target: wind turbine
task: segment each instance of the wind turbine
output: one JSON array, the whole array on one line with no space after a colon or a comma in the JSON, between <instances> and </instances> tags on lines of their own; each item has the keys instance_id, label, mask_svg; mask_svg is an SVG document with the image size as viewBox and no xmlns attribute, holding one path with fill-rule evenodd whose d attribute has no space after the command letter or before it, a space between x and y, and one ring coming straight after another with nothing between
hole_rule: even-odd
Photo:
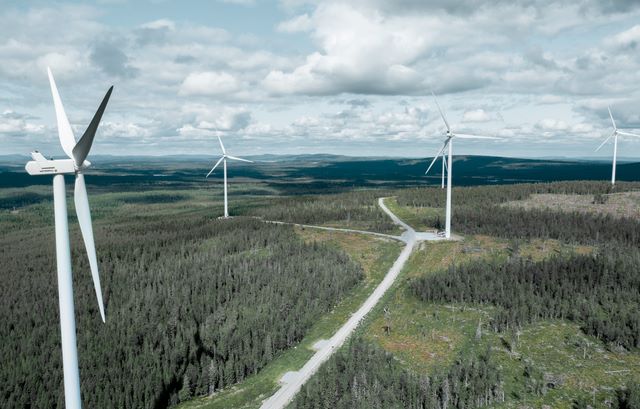
<instances>
[{"instance_id":1,"label":"wind turbine","mask_svg":"<svg viewBox=\"0 0 640 409\"><path fill-rule=\"evenodd\" d=\"M442 164L441 183L441 189L444 189L445 187L445 173L447 166L446 159L444 151L442 153Z\"/></svg>"},{"instance_id":2,"label":"wind turbine","mask_svg":"<svg viewBox=\"0 0 640 409\"><path fill-rule=\"evenodd\" d=\"M602 143L596 150L596 152L600 150L613 136L614 140L614 149L613 154L612 175L611 182L613 187L615 184L617 156L618 135L633 136L640 137L640 135L632 133L627 132L619 131L613 118L610 107L608 105L608 112L614 129L612 134L602 142Z\"/></svg>"},{"instance_id":3,"label":"wind turbine","mask_svg":"<svg viewBox=\"0 0 640 409\"><path fill-rule=\"evenodd\" d=\"M70 159L48 160L38 151L31 153L33 160L28 162L25 168L30 175L53 175L53 183L57 270L64 380L65 404L66 409L81 409L81 403L73 293L71 259L68 228L68 220L64 174L75 174L74 202L77 216L88 257L100 314L103 322L105 322L105 316L88 198L83 173L91 164L86 158L89 152L99 124L113 89L113 85L108 90L93 118L81 138L77 143L63 106L52 73L48 67L48 75L55 108L59 138L63 149Z\"/></svg>"},{"instance_id":4,"label":"wind turbine","mask_svg":"<svg viewBox=\"0 0 640 409\"><path fill-rule=\"evenodd\" d=\"M229 218L228 209L228 205L227 182L227 159L235 160L244 162L253 163L253 161L233 156L227 154L226 150L219 135L218 136L219 143L222 151L222 156L216 163L206 176L207 179L211 175L218 165L222 162L224 171L224 218Z\"/></svg>"},{"instance_id":5,"label":"wind turbine","mask_svg":"<svg viewBox=\"0 0 640 409\"><path fill-rule=\"evenodd\" d=\"M444 169L446 166L447 174L447 185L446 208L445 232L445 236L448 240L451 235L451 212L452 174L453 163L452 156L452 151L453 139L483 139L496 140L501 138L458 133L454 133L451 128L441 108L438 103L436 96L432 92L436 105L446 127L445 140L443 146L434 157L433 160L425 173L427 174L441 154L443 158L443 177L444 175ZM445 159L444 153L448 146L447 158Z\"/></svg>"}]
</instances>

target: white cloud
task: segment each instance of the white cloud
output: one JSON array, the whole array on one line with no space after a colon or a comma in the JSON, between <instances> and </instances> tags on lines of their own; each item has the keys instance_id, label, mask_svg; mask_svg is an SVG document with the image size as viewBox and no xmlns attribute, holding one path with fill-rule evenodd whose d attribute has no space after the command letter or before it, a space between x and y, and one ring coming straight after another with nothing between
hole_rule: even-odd
<instances>
[{"instance_id":1,"label":"white cloud","mask_svg":"<svg viewBox=\"0 0 640 409\"><path fill-rule=\"evenodd\" d=\"M431 137L443 130L428 90L434 88L449 116L483 133L511 135L509 141L514 144L552 138L574 143L610 132L606 105L611 104L621 127L640 127L640 91L632 85L640 82L639 9L602 0L569 1L487 0L413 1L354 0L350 2L303 0L282 0L283 21L270 27L271 33L239 20L230 30L189 20L188 12L175 21L161 15L156 20L134 25L107 23L102 6L81 6L65 4L6 7L0 17L0 111L7 109L34 114L35 118L2 118L3 142L11 135L37 134L39 140L53 140L57 146L45 68L52 66L72 123L86 123L105 87L113 83L116 90L108 109L96 149L126 150L126 146L140 140L164 154L173 137L182 141L211 137L217 130L263 142L266 150L274 143L296 139L299 149L337 149L344 143L368 141L372 148L387 152L388 143L440 143ZM26 151L32 146L6 145L15 150ZM242 12L264 13L262 5ZM489 129L503 126L499 113L505 114L504 129ZM65 30L59 30L59 21L65 21ZM183 142L191 150L200 146ZM247 6L256 2L239 0ZM521 151L530 153L528 144ZM277 33L296 33L287 37Z\"/></svg>"},{"instance_id":2,"label":"white cloud","mask_svg":"<svg viewBox=\"0 0 640 409\"><path fill-rule=\"evenodd\" d=\"M289 20L282 22L277 26L277 30L283 32L291 33L302 32L306 32L311 30L313 26L312 20L307 13L300 15L295 17Z\"/></svg>"},{"instance_id":3,"label":"white cloud","mask_svg":"<svg viewBox=\"0 0 640 409\"><path fill-rule=\"evenodd\" d=\"M237 91L240 85L237 79L231 74L224 72L214 72L209 71L205 72L192 73L187 76L180 87L180 95L205 95L212 96L231 93Z\"/></svg>"},{"instance_id":4,"label":"white cloud","mask_svg":"<svg viewBox=\"0 0 640 409\"><path fill-rule=\"evenodd\" d=\"M616 47L623 48L628 48L637 51L640 47L640 24L635 25L629 29L617 34L611 38L608 38L605 42L605 44Z\"/></svg>"},{"instance_id":5,"label":"white cloud","mask_svg":"<svg viewBox=\"0 0 640 409\"><path fill-rule=\"evenodd\" d=\"M488 113L482 109L475 109L477 110L472 110L464 112L462 122L487 122L491 120L491 119Z\"/></svg>"},{"instance_id":6,"label":"white cloud","mask_svg":"<svg viewBox=\"0 0 640 409\"><path fill-rule=\"evenodd\" d=\"M141 25L142 28L154 29L164 29L175 30L175 23L172 21L168 19L158 19Z\"/></svg>"}]
</instances>

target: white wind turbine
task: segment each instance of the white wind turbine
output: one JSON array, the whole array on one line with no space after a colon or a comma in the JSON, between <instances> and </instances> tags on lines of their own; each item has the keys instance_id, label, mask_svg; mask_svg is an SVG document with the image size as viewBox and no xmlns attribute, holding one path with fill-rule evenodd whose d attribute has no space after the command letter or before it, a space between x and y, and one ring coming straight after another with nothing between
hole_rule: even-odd
<instances>
[{"instance_id":1,"label":"white wind turbine","mask_svg":"<svg viewBox=\"0 0 640 409\"><path fill-rule=\"evenodd\" d=\"M48 160L37 151L31 153L33 160L28 162L25 168L30 175L53 175L53 182L57 270L64 380L65 404L66 409L81 409L80 385L77 352L71 261L64 174L75 174L74 202L77 216L88 257L100 314L103 322L105 322L105 316L88 198L83 173L91 164L86 160L99 124L113 89L110 87L80 140L76 142L73 132L63 106L51 71L47 69L55 108L59 138L63 149L70 159Z\"/></svg>"},{"instance_id":2,"label":"white wind turbine","mask_svg":"<svg viewBox=\"0 0 640 409\"><path fill-rule=\"evenodd\" d=\"M216 163L206 176L207 179L221 162L223 163L224 175L224 217L227 218L229 217L228 211L227 178L227 159L235 160L244 162L253 163L252 161L245 159L233 156L227 154L225 148L219 135L218 134L218 138L222 152L222 156Z\"/></svg>"},{"instance_id":3,"label":"white wind turbine","mask_svg":"<svg viewBox=\"0 0 640 409\"><path fill-rule=\"evenodd\" d=\"M453 139L481 139L496 140L501 138L466 134L454 133L452 130L443 112L438 103L436 96L432 92L436 105L445 125L447 130L445 134L446 138L442 147L434 157L433 160L425 173L427 174L441 154L443 159L443 180L445 167L447 171L447 186L446 207L445 236L448 240L451 235L451 211L452 175L453 162L452 155L452 149ZM445 159L444 153L448 146L447 158Z\"/></svg>"},{"instance_id":4,"label":"white wind turbine","mask_svg":"<svg viewBox=\"0 0 640 409\"><path fill-rule=\"evenodd\" d=\"M443 149L442 156L442 164L441 183L441 188L444 189L445 187L445 172L447 168L447 166L445 154Z\"/></svg>"},{"instance_id":5,"label":"white wind turbine","mask_svg":"<svg viewBox=\"0 0 640 409\"><path fill-rule=\"evenodd\" d=\"M617 155L618 135L633 136L640 137L640 135L623 131L619 131L614 120L609 105L608 110L611 121L614 129L612 134L602 142L602 143L596 150L597 153L613 136L614 140L613 160L612 169L612 174L611 181L612 185L615 185Z\"/></svg>"}]
</instances>

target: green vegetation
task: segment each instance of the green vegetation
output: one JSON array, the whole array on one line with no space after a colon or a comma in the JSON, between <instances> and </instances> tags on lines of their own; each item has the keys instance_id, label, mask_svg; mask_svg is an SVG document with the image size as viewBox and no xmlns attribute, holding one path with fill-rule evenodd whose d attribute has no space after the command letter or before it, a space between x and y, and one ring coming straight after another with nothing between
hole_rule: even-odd
<instances>
[{"instance_id":1,"label":"green vegetation","mask_svg":"<svg viewBox=\"0 0 640 409\"><path fill-rule=\"evenodd\" d=\"M261 217L267 220L273 220L304 224L319 225L376 231L386 233L397 233L401 231L378 206L377 200L384 192L372 190L361 190L333 195L317 196L297 196L272 199L267 206L248 209L247 214Z\"/></svg>"},{"instance_id":2,"label":"green vegetation","mask_svg":"<svg viewBox=\"0 0 640 409\"><path fill-rule=\"evenodd\" d=\"M391 191L361 190L323 195L276 196L280 188L253 182L232 185L231 213L242 216L231 220L216 220L222 211L220 184L211 184L202 189L155 186L151 191L124 190L91 195L108 324L100 323L84 251L75 223L71 220L76 303L83 398L87 407L162 408L178 404L182 408L255 408L276 389L281 375L300 368L313 353L313 344L332 335L375 288L399 253L399 243L366 236L263 223L256 218L396 233L400 231L377 206L377 197L396 195L386 202L393 212L420 230L440 227L445 194L439 187ZM640 306L640 221L633 214L593 212L572 207L521 206L518 201L531 200L532 194L579 195L580 206L608 206L617 198L604 181L454 188L454 231L467 234L462 242L422 243L415 250L397 282L359 328L356 337L333 357L304 389L292 407L441 407L446 400L448 408L595 407L638 408L640 373L640 322L636 316ZM0 191L0 286L3 296L0 356L3 404L9 407L62 407L57 299L50 185ZM614 192L640 190L639 183L620 183Z\"/></svg>"},{"instance_id":3,"label":"green vegetation","mask_svg":"<svg viewBox=\"0 0 640 409\"><path fill-rule=\"evenodd\" d=\"M604 182L557 182L549 183L454 188L453 193L454 208L452 221L456 234L477 234L514 239L526 240L540 238L592 245L606 243L614 243L636 247L640 245L640 220L620 214L587 212L568 209L564 210L537 208L526 209L518 206L504 206L505 203L529 198L533 194L544 193L589 195L590 200L597 193L607 193L611 191L611 185ZM431 224L434 228L440 226L442 220L434 208L444 207L445 194L440 189L432 188L414 189L398 191L397 202L399 207L407 207L404 213L415 214L422 228ZM629 182L616 185L616 191L635 190L640 189L640 184L636 182Z\"/></svg>"},{"instance_id":4,"label":"green vegetation","mask_svg":"<svg viewBox=\"0 0 640 409\"><path fill-rule=\"evenodd\" d=\"M364 270L365 277L330 313L326 314L313 325L305 337L296 347L283 351L269 364L258 373L238 384L217 392L212 395L192 400L180 405L180 409L198 408L203 409L246 408L258 408L262 400L274 393L277 389L279 380L286 372L299 370L314 353L313 346L317 341L330 338L370 294L380 282L400 252L400 243L385 239L374 238L357 234L310 229L295 228L307 244L323 244L347 253L351 259L358 262Z\"/></svg>"},{"instance_id":5,"label":"green vegetation","mask_svg":"<svg viewBox=\"0 0 640 409\"><path fill-rule=\"evenodd\" d=\"M527 199L534 194L570 194L589 195L606 194L614 192L635 191L640 190L640 182L617 182L615 189L613 191L610 182L600 181L564 181L548 183L525 183L505 185L461 187L452 187L452 200L456 206L476 206L486 204L499 204L514 201ZM398 203L402 206L419 207L432 207L437 208L444 207L446 198L445 191L437 187L400 189L397 194Z\"/></svg>"},{"instance_id":6,"label":"green vegetation","mask_svg":"<svg viewBox=\"0 0 640 409\"><path fill-rule=\"evenodd\" d=\"M95 228L108 323L100 323L84 251L77 230L72 231L73 255L80 367L84 402L88 407L161 408L195 395L209 393L236 383L257 373L284 350L296 346L319 319L363 279L363 269L343 252L322 243L304 243L291 227L271 225L252 219L215 220L197 209L164 217L147 213L126 216L126 222L96 223ZM9 232L0 238L1 283L5 308L0 310L2 344L0 351L3 402L8 407L60 407L62 403L57 299L53 231L51 225Z\"/></svg>"},{"instance_id":7,"label":"green vegetation","mask_svg":"<svg viewBox=\"0 0 640 409\"><path fill-rule=\"evenodd\" d=\"M544 320L565 319L578 322L585 333L596 336L606 343L621 345L628 349L640 348L640 317L637 313L640 309L640 251L631 248L621 252L607 248L594 255L557 256L543 261L532 263L524 259L517 258L501 263L481 261L459 266L453 265L441 273L423 277L413 282L410 288L418 298L427 302L446 302L484 304L489 303L500 307L487 325L501 331L518 328L527 323Z\"/></svg>"},{"instance_id":8,"label":"green vegetation","mask_svg":"<svg viewBox=\"0 0 640 409\"><path fill-rule=\"evenodd\" d=\"M632 407L636 385L640 380L640 353L638 349L640 322L636 316L640 306L640 253L637 249L639 221L616 213L607 215L541 208L504 208L505 203L525 199L537 192L582 194L597 205L602 205L594 196L610 194L608 184L593 182L565 182L551 184L477 187L456 189L458 197L454 210L455 230L468 234L462 242L424 243L416 248L396 284L358 331L358 341L385 351L402 370L395 373L387 372L387 385L409 385L408 379L414 377L442 376L454 365L467 359L477 359L490 349L492 365L498 368L504 400L490 403L493 408L540 408ZM416 227L423 229L436 225L444 196L442 190L425 188L397 191L397 201L388 200L388 206ZM358 401L345 387L353 387L353 364L339 357L312 380L305 392L308 396L295 402L322 402L319 394L328 394L337 400L328 402L328 407ZM378 396L374 392L384 384L380 381L360 388L359 397ZM449 403L450 408L482 407L482 403ZM616 191L638 189L638 183L618 185ZM390 407L414 407L411 399ZM395 395L404 396L402 390L394 390Z\"/></svg>"},{"instance_id":9,"label":"green vegetation","mask_svg":"<svg viewBox=\"0 0 640 409\"><path fill-rule=\"evenodd\" d=\"M395 215L418 231L426 231L435 229L440 230L444 228L445 213L443 208L425 207L419 207L399 206L396 196L385 200L386 205Z\"/></svg>"},{"instance_id":10,"label":"green vegetation","mask_svg":"<svg viewBox=\"0 0 640 409\"><path fill-rule=\"evenodd\" d=\"M344 409L354 408L448 408L484 407L504 400L504 394L498 369L492 361L490 351L475 357L470 357L456 361L444 374L430 375L419 375L407 370L397 363L393 355L360 339L355 339L334 354L330 360L322 366L317 375L305 385L289 407L293 409L332 408Z\"/></svg>"}]
</instances>

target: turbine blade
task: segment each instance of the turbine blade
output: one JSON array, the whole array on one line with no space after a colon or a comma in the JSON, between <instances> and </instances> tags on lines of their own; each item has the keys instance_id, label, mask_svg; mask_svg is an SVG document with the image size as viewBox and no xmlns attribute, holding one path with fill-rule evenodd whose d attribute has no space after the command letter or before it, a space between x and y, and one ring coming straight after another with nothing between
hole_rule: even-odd
<instances>
[{"instance_id":1,"label":"turbine blade","mask_svg":"<svg viewBox=\"0 0 640 409\"><path fill-rule=\"evenodd\" d=\"M456 133L453 135L457 138L464 139L478 139L495 140L499 140L502 138L487 136L476 135L468 134L464 134Z\"/></svg>"},{"instance_id":2,"label":"turbine blade","mask_svg":"<svg viewBox=\"0 0 640 409\"><path fill-rule=\"evenodd\" d=\"M222 156L217 162L214 166L209 172L206 176L206 178L208 178L212 172L216 169L219 164L224 160L225 156Z\"/></svg>"},{"instance_id":3,"label":"turbine blade","mask_svg":"<svg viewBox=\"0 0 640 409\"><path fill-rule=\"evenodd\" d=\"M76 141L70 124L66 114L52 73L49 67L47 69L56 115L57 125L60 142L64 151L69 158L73 159L73 149L76 145Z\"/></svg>"},{"instance_id":4,"label":"turbine blade","mask_svg":"<svg viewBox=\"0 0 640 409\"><path fill-rule=\"evenodd\" d=\"M617 129L616 125L611 112L610 106L608 106L608 110L610 117L611 120L615 131L616 128Z\"/></svg>"},{"instance_id":5,"label":"turbine blade","mask_svg":"<svg viewBox=\"0 0 640 409\"><path fill-rule=\"evenodd\" d=\"M628 132L618 131L617 130L618 134L628 136L640 137L640 135L638 134Z\"/></svg>"},{"instance_id":6,"label":"turbine blade","mask_svg":"<svg viewBox=\"0 0 640 409\"><path fill-rule=\"evenodd\" d=\"M218 137L219 143L222 150L223 154L226 154L226 151L221 139L219 135L216 137Z\"/></svg>"},{"instance_id":7,"label":"turbine blade","mask_svg":"<svg viewBox=\"0 0 640 409\"><path fill-rule=\"evenodd\" d=\"M445 157L444 148L442 151L442 160L445 166L445 171L448 172L448 164Z\"/></svg>"},{"instance_id":8,"label":"turbine blade","mask_svg":"<svg viewBox=\"0 0 640 409\"><path fill-rule=\"evenodd\" d=\"M601 143L595 151L596 152L600 150L616 133L615 129L614 132L607 138Z\"/></svg>"},{"instance_id":9,"label":"turbine blade","mask_svg":"<svg viewBox=\"0 0 640 409\"><path fill-rule=\"evenodd\" d=\"M443 120L446 126L448 132L451 132L451 130L448 122L441 108L433 91L431 91L432 95L434 98L436 105Z\"/></svg>"},{"instance_id":10,"label":"turbine blade","mask_svg":"<svg viewBox=\"0 0 640 409\"><path fill-rule=\"evenodd\" d=\"M86 158L89 152L98 127L103 114L105 110L113 89L112 85L108 90L93 118L82 136L72 151L74 160L77 166L80 167Z\"/></svg>"},{"instance_id":11,"label":"turbine blade","mask_svg":"<svg viewBox=\"0 0 640 409\"><path fill-rule=\"evenodd\" d=\"M229 155L227 155L227 158L240 161L251 163L253 163L253 161L237 157Z\"/></svg>"},{"instance_id":12,"label":"turbine blade","mask_svg":"<svg viewBox=\"0 0 640 409\"><path fill-rule=\"evenodd\" d=\"M76 176L74 192L74 200L77 217L89 260L90 267L99 308L102 320L105 322L105 315L97 261L90 210L86 188L83 174L79 172Z\"/></svg>"},{"instance_id":13,"label":"turbine blade","mask_svg":"<svg viewBox=\"0 0 640 409\"><path fill-rule=\"evenodd\" d=\"M428 173L433 166L436 161L444 151L446 148L450 140L451 139L447 139L440 150L438 152L434 157L430 165L425 173L425 175L428 174Z\"/></svg>"}]
</instances>

